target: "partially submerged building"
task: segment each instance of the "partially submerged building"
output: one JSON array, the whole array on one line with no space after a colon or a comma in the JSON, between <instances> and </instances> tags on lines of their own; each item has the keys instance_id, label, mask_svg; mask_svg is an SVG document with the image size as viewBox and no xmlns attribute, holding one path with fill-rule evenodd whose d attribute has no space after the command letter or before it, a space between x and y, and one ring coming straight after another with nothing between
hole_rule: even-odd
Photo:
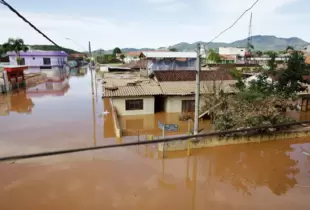
<instances>
[{"instance_id":1,"label":"partially submerged building","mask_svg":"<svg viewBox=\"0 0 310 210\"><path fill-rule=\"evenodd\" d=\"M49 77L53 77L55 72L51 70L55 70L66 71L64 67L67 61L67 56L69 55L65 52L61 51L47 51L33 50L29 50L31 51L24 52L20 52L20 55L19 55L21 59L19 65L25 65L29 67L27 71L24 73L36 73L41 72L45 73ZM18 65L17 60L17 56L15 52L9 52L8 54L10 62L10 65Z\"/></svg>"},{"instance_id":2,"label":"partially submerged building","mask_svg":"<svg viewBox=\"0 0 310 210\"><path fill-rule=\"evenodd\" d=\"M195 52L154 52L148 51L150 52L142 52L139 56L141 60L145 61L145 66L140 70L141 76L150 76L153 72L157 71L170 70L190 70L195 71L196 67L197 53Z\"/></svg>"},{"instance_id":3,"label":"partially submerged building","mask_svg":"<svg viewBox=\"0 0 310 210\"><path fill-rule=\"evenodd\" d=\"M173 70L164 70L160 71L156 70L153 78L138 77L120 77L122 76L104 78L103 89L103 98L110 98L114 106L120 115L129 115L152 114L157 112L178 113L185 113L194 112L195 96L195 89L196 71L190 70L181 70L177 71ZM234 78L230 75L228 71L201 71L201 94L213 93L213 85L215 84L225 92L233 92L231 85L235 83ZM201 99L201 105L205 102Z\"/></svg>"}]
</instances>

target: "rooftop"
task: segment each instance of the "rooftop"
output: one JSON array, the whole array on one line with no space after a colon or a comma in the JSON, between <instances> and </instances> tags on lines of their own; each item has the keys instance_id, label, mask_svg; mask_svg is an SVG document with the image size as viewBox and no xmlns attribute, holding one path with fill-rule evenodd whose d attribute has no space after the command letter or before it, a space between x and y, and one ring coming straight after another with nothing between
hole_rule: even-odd
<instances>
[{"instance_id":1,"label":"rooftop","mask_svg":"<svg viewBox=\"0 0 310 210\"><path fill-rule=\"evenodd\" d=\"M34 50L30 50L26 52L21 51L20 54L20 56L68 56L68 54L66 52L62 51L48 51ZM16 53L14 52L10 52L8 53L7 54L7 55L12 56L16 56Z\"/></svg>"},{"instance_id":2,"label":"rooftop","mask_svg":"<svg viewBox=\"0 0 310 210\"><path fill-rule=\"evenodd\" d=\"M154 74L156 78L159 82L172 81L195 81L196 79L196 71L190 70L170 70L166 71L154 71ZM227 70L219 70L215 71L201 71L200 74L200 80L203 81L224 80L235 80Z\"/></svg>"},{"instance_id":3,"label":"rooftop","mask_svg":"<svg viewBox=\"0 0 310 210\"><path fill-rule=\"evenodd\" d=\"M195 94L196 86L196 82L194 81L185 81L187 82L181 81L176 81L172 82L161 82L159 83L164 95L175 95L180 96L193 95ZM234 85L236 81L234 80L228 80L226 81L216 81L215 83L216 87L222 90L227 93L231 93L235 92L234 87L231 85ZM204 81L200 83L200 90L201 94L213 93L213 85L214 85L213 81Z\"/></svg>"},{"instance_id":4,"label":"rooftop","mask_svg":"<svg viewBox=\"0 0 310 210\"><path fill-rule=\"evenodd\" d=\"M141 54L141 56L143 56L147 58L195 58L197 57L197 53L195 52L166 52L148 51L143 51Z\"/></svg>"},{"instance_id":5,"label":"rooftop","mask_svg":"<svg viewBox=\"0 0 310 210\"><path fill-rule=\"evenodd\" d=\"M140 78L136 77L137 78L104 78L103 87L103 97L118 97L143 96L162 95L162 92L160 87L158 83L155 81L151 79Z\"/></svg>"}]
</instances>

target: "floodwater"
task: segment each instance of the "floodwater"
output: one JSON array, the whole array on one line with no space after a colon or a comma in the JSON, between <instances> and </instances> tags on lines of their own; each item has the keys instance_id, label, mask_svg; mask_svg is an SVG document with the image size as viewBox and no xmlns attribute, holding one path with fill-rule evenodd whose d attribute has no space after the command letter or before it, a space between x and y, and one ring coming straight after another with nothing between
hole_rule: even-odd
<instances>
[{"instance_id":1,"label":"floodwater","mask_svg":"<svg viewBox=\"0 0 310 210\"><path fill-rule=\"evenodd\" d=\"M89 210L109 209L134 210L156 209L203 210L252 209L256 210L269 209L289 210L293 209L310 210L310 138L305 138L241 145L232 145L192 151L191 157L187 157L185 152L167 153L164 161L159 157L153 145L111 149L10 162L0 163L0 209L7 210ZM0 156L38 152L77 147L119 143L128 139L117 140L113 136L113 126L110 122L112 115L102 116L102 112L110 109L108 100L101 100L101 86L96 81L95 96L92 100L90 72L83 76L73 76L60 81L62 85L49 82L47 86L39 86L37 91L23 91L7 96L1 96L0 137ZM149 125L130 123L130 118L123 118L121 123L128 125L127 133ZM169 118L160 116L155 120ZM50 89L56 89L57 94ZM186 130L186 124L181 128Z\"/></svg>"}]
</instances>

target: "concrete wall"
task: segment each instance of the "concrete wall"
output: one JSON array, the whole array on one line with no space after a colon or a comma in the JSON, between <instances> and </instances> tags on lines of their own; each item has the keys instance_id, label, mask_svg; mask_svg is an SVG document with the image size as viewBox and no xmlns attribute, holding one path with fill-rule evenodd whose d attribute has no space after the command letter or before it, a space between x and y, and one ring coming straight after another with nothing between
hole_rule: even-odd
<instances>
[{"instance_id":1,"label":"concrete wall","mask_svg":"<svg viewBox=\"0 0 310 210\"><path fill-rule=\"evenodd\" d=\"M154 97L152 96L147 96L143 97L133 97L119 98L119 97L111 99L113 100L113 104L117 110L118 114L122 116L123 115L137 115L150 114L154 114ZM143 99L143 110L126 110L125 101L128 100L133 100L136 99Z\"/></svg>"},{"instance_id":2,"label":"concrete wall","mask_svg":"<svg viewBox=\"0 0 310 210\"><path fill-rule=\"evenodd\" d=\"M165 143L164 147L164 151L180 151L188 149L188 142L191 149L197 149L201 148L219 146L235 144L254 143L258 143L266 141L279 140L295 138L300 138L310 136L310 128L305 128L307 129L289 131L275 132L267 134L260 134L248 136L226 137L212 136L201 138L196 141L192 139L188 139L191 141L174 141ZM158 143L158 150L163 152L163 143Z\"/></svg>"},{"instance_id":3,"label":"concrete wall","mask_svg":"<svg viewBox=\"0 0 310 210\"><path fill-rule=\"evenodd\" d=\"M182 111L182 100L195 100L195 96L169 96L166 98L165 105L165 111L168 113L181 113ZM200 107L202 106L204 101L201 98L200 103Z\"/></svg>"},{"instance_id":4,"label":"concrete wall","mask_svg":"<svg viewBox=\"0 0 310 210\"><path fill-rule=\"evenodd\" d=\"M115 134L117 138L123 137L122 136L122 131L119 121L118 114L117 110L114 105L112 100L111 98L110 102L112 110L112 115L114 126Z\"/></svg>"}]
</instances>

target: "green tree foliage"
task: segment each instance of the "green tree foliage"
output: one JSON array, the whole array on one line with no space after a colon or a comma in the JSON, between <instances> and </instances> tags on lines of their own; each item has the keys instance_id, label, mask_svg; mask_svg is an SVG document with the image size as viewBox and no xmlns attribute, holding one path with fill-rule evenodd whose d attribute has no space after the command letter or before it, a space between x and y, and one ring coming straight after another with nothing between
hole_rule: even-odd
<instances>
[{"instance_id":1,"label":"green tree foliage","mask_svg":"<svg viewBox=\"0 0 310 210\"><path fill-rule=\"evenodd\" d=\"M173 52L177 52L178 51L177 48L172 47L168 49L170 50L168 51Z\"/></svg>"},{"instance_id":2,"label":"green tree foliage","mask_svg":"<svg viewBox=\"0 0 310 210\"><path fill-rule=\"evenodd\" d=\"M124 62L124 60L126 56L123 54L121 54L120 57L123 62Z\"/></svg>"},{"instance_id":3,"label":"green tree foliage","mask_svg":"<svg viewBox=\"0 0 310 210\"><path fill-rule=\"evenodd\" d=\"M294 47L289 45L288 47L287 45L286 51L292 50L293 52L294 48Z\"/></svg>"},{"instance_id":4,"label":"green tree foliage","mask_svg":"<svg viewBox=\"0 0 310 210\"><path fill-rule=\"evenodd\" d=\"M309 82L303 78L306 75L310 75L309 66L305 63L305 59L303 53L295 51L291 54L291 55L287 63L287 67L285 70L281 70L279 75L278 86L279 91L281 91L289 95L295 93L295 92L305 90L305 88L304 84Z\"/></svg>"},{"instance_id":5,"label":"green tree foliage","mask_svg":"<svg viewBox=\"0 0 310 210\"><path fill-rule=\"evenodd\" d=\"M122 53L121 49L118 47L116 47L113 51L113 55L119 54Z\"/></svg>"},{"instance_id":6,"label":"green tree foliage","mask_svg":"<svg viewBox=\"0 0 310 210\"><path fill-rule=\"evenodd\" d=\"M220 62L221 58L219 54L217 53L212 49L210 49L207 59L207 62L216 63Z\"/></svg>"},{"instance_id":7,"label":"green tree foliage","mask_svg":"<svg viewBox=\"0 0 310 210\"><path fill-rule=\"evenodd\" d=\"M255 54L257 57L261 57L263 55L262 51L256 51Z\"/></svg>"},{"instance_id":8,"label":"green tree foliage","mask_svg":"<svg viewBox=\"0 0 310 210\"><path fill-rule=\"evenodd\" d=\"M25 52L29 50L28 46L25 45L23 40L19 38L15 39L11 38L9 38L7 42L2 45L3 51L4 53L11 52L15 52L16 54L16 59L18 64L20 64L21 59L20 58L20 52L23 51Z\"/></svg>"},{"instance_id":9,"label":"green tree foliage","mask_svg":"<svg viewBox=\"0 0 310 210\"><path fill-rule=\"evenodd\" d=\"M213 109L214 125L216 130L222 130L244 128L280 124L295 121L282 113L289 109L293 110L297 109L297 95L298 91L305 90L304 84L309 82L303 79L305 75L310 75L310 71L305 63L303 54L298 52L293 52L287 63L287 68L277 71L277 75L272 75L272 71L266 71L257 76L257 78L247 82L242 78L242 74L235 70L230 73L238 80L235 86L236 90L236 94L220 98L221 106L217 106L217 108ZM274 82L271 77L277 78L277 81ZM261 130L265 132L268 130Z\"/></svg>"}]
</instances>

